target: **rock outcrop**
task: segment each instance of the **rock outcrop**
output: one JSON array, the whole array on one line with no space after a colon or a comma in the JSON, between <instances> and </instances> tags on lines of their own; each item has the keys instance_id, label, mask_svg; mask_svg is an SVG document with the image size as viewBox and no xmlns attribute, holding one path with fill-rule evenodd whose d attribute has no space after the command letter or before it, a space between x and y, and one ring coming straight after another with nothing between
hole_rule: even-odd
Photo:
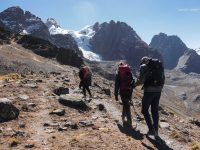
<instances>
[{"instance_id":1,"label":"rock outcrop","mask_svg":"<svg viewBox=\"0 0 200 150\"><path fill-rule=\"evenodd\" d=\"M134 66L138 68L140 60L143 56L148 56L156 58L161 58L160 54L155 50L152 49L143 41L141 39L133 29L125 23L123 22L117 22L111 21L108 23L104 22L106 23L100 24L96 23L93 27L93 30L97 31L96 32L96 34L91 38L90 43L92 47L93 52L97 53L101 55L103 60L127 60L127 62Z\"/></svg>"},{"instance_id":2,"label":"rock outcrop","mask_svg":"<svg viewBox=\"0 0 200 150\"><path fill-rule=\"evenodd\" d=\"M63 64L71 65L72 66L79 67L82 63L83 61L81 57L73 50L72 49L58 48L52 44L48 41L31 36L27 35L23 35L25 36L18 37L17 42L17 43L22 45L24 48L29 49L30 49L35 53L41 56L48 58L56 58L57 61Z\"/></svg>"},{"instance_id":3,"label":"rock outcrop","mask_svg":"<svg viewBox=\"0 0 200 150\"><path fill-rule=\"evenodd\" d=\"M179 58L183 55L186 50L188 50L187 46L186 46L178 36L169 36L163 33L159 33L161 34L155 35L152 39L152 40L150 44L151 47L157 49L161 54L163 58L165 67L168 69L172 69L175 68L178 62Z\"/></svg>"},{"instance_id":4,"label":"rock outcrop","mask_svg":"<svg viewBox=\"0 0 200 150\"><path fill-rule=\"evenodd\" d=\"M15 107L9 99L5 98L1 98L0 101L0 122L2 122L10 120L15 119L17 118L19 114L19 110Z\"/></svg>"},{"instance_id":5,"label":"rock outcrop","mask_svg":"<svg viewBox=\"0 0 200 150\"><path fill-rule=\"evenodd\" d=\"M67 48L67 49L71 49L73 50L81 56L82 56L82 54L78 47L76 42L73 37L69 34L64 34L66 35L60 34L54 34L56 35L51 35L52 39L53 39L53 43L58 47Z\"/></svg>"},{"instance_id":6,"label":"rock outcrop","mask_svg":"<svg viewBox=\"0 0 200 150\"><path fill-rule=\"evenodd\" d=\"M178 62L178 65L176 67L177 70L180 70L186 73L196 73L200 74L200 68L199 70L200 62L200 55L198 55L196 51L191 49L187 51L184 53L185 54L181 56Z\"/></svg>"}]
</instances>

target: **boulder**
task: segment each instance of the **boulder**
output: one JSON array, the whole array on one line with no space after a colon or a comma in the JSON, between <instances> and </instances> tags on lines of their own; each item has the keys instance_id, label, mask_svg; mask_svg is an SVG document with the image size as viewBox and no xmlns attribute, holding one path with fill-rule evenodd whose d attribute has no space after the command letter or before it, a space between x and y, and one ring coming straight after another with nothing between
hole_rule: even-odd
<instances>
[{"instance_id":1,"label":"boulder","mask_svg":"<svg viewBox=\"0 0 200 150\"><path fill-rule=\"evenodd\" d=\"M69 94L65 95L61 95L59 98L59 102L64 105L69 107L74 108L76 109L85 111L90 109L90 108L86 103L86 102L82 100L82 95L76 94Z\"/></svg>"},{"instance_id":2,"label":"boulder","mask_svg":"<svg viewBox=\"0 0 200 150\"><path fill-rule=\"evenodd\" d=\"M65 94L69 94L69 88L60 87L56 89L53 91L56 95L58 95L59 96Z\"/></svg>"},{"instance_id":3,"label":"boulder","mask_svg":"<svg viewBox=\"0 0 200 150\"><path fill-rule=\"evenodd\" d=\"M0 122L8 121L9 120L16 119L18 117L19 113L19 109L16 108L9 99L5 98L0 98Z\"/></svg>"}]
</instances>

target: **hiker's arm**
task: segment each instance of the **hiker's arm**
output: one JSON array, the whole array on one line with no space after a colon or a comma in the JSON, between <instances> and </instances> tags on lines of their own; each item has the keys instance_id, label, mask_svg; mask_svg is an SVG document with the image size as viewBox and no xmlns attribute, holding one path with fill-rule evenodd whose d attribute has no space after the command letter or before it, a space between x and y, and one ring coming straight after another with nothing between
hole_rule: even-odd
<instances>
[{"instance_id":1,"label":"hiker's arm","mask_svg":"<svg viewBox=\"0 0 200 150\"><path fill-rule=\"evenodd\" d=\"M119 77L120 76L116 75L115 80L115 89L114 90L115 100L118 101L118 93L120 85L118 84L120 84L119 81Z\"/></svg>"},{"instance_id":2,"label":"hiker's arm","mask_svg":"<svg viewBox=\"0 0 200 150\"><path fill-rule=\"evenodd\" d=\"M81 69L79 72L79 77L82 81L83 77L83 71Z\"/></svg>"},{"instance_id":3,"label":"hiker's arm","mask_svg":"<svg viewBox=\"0 0 200 150\"><path fill-rule=\"evenodd\" d=\"M147 72L148 74L148 69L146 65L141 65L140 68L140 73L138 78L135 84L135 86L137 86L143 84L145 80L146 76Z\"/></svg>"}]
</instances>

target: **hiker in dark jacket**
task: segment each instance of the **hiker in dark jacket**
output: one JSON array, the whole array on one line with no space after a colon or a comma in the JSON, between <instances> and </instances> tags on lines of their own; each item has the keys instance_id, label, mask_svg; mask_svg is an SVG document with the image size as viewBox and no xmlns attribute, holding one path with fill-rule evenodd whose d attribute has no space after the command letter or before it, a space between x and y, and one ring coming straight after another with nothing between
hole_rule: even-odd
<instances>
[{"instance_id":1,"label":"hiker in dark jacket","mask_svg":"<svg viewBox=\"0 0 200 150\"><path fill-rule=\"evenodd\" d=\"M120 95L123 107L122 114L122 120L124 124L125 122L125 117L127 120L128 125L132 126L132 120L130 108L130 102L132 102L132 93L134 85L134 80L131 71L130 66L126 65L128 64L120 63L118 67L118 69L115 80L115 88L114 92L116 101L118 101L118 92Z\"/></svg>"},{"instance_id":2,"label":"hiker in dark jacket","mask_svg":"<svg viewBox=\"0 0 200 150\"><path fill-rule=\"evenodd\" d=\"M137 80L135 86L143 84L144 96L143 94L142 103L142 114L143 114L149 130L147 134L148 136L152 136L157 137L158 135L159 114L158 110L159 106L159 102L161 94L161 93L164 83L165 80L164 69L161 62L157 60L149 58L150 57L143 57L141 60L140 70L140 74L138 79ZM149 108L151 105L151 109L152 119L149 113Z\"/></svg>"},{"instance_id":3,"label":"hiker in dark jacket","mask_svg":"<svg viewBox=\"0 0 200 150\"><path fill-rule=\"evenodd\" d=\"M90 70L88 66L84 65L81 65L80 72L79 70L79 75L80 81L79 88L82 88L84 96L85 99L86 97L86 90L87 90L90 96L90 98L92 97L91 90L90 92L89 86L91 86L91 80L92 76L91 78L92 75Z\"/></svg>"}]
</instances>

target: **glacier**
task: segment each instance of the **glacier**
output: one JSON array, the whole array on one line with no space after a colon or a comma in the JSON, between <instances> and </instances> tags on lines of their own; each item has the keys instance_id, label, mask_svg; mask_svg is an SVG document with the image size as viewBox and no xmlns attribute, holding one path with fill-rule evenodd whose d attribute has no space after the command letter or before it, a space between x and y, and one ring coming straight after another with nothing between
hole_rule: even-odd
<instances>
[{"instance_id":1,"label":"glacier","mask_svg":"<svg viewBox=\"0 0 200 150\"><path fill-rule=\"evenodd\" d=\"M52 19L48 19L48 24L47 26L49 30L50 34L68 34L72 35L72 36L75 40L76 41L79 48L82 52L83 53L83 57L92 61L100 61L102 60L101 56L93 52L92 52L90 43L89 42L91 38L95 35L95 31L93 30L93 26L89 26L89 25L86 26L80 30L77 31L71 30L62 29L59 25L58 26L55 20L51 18Z\"/></svg>"}]
</instances>

